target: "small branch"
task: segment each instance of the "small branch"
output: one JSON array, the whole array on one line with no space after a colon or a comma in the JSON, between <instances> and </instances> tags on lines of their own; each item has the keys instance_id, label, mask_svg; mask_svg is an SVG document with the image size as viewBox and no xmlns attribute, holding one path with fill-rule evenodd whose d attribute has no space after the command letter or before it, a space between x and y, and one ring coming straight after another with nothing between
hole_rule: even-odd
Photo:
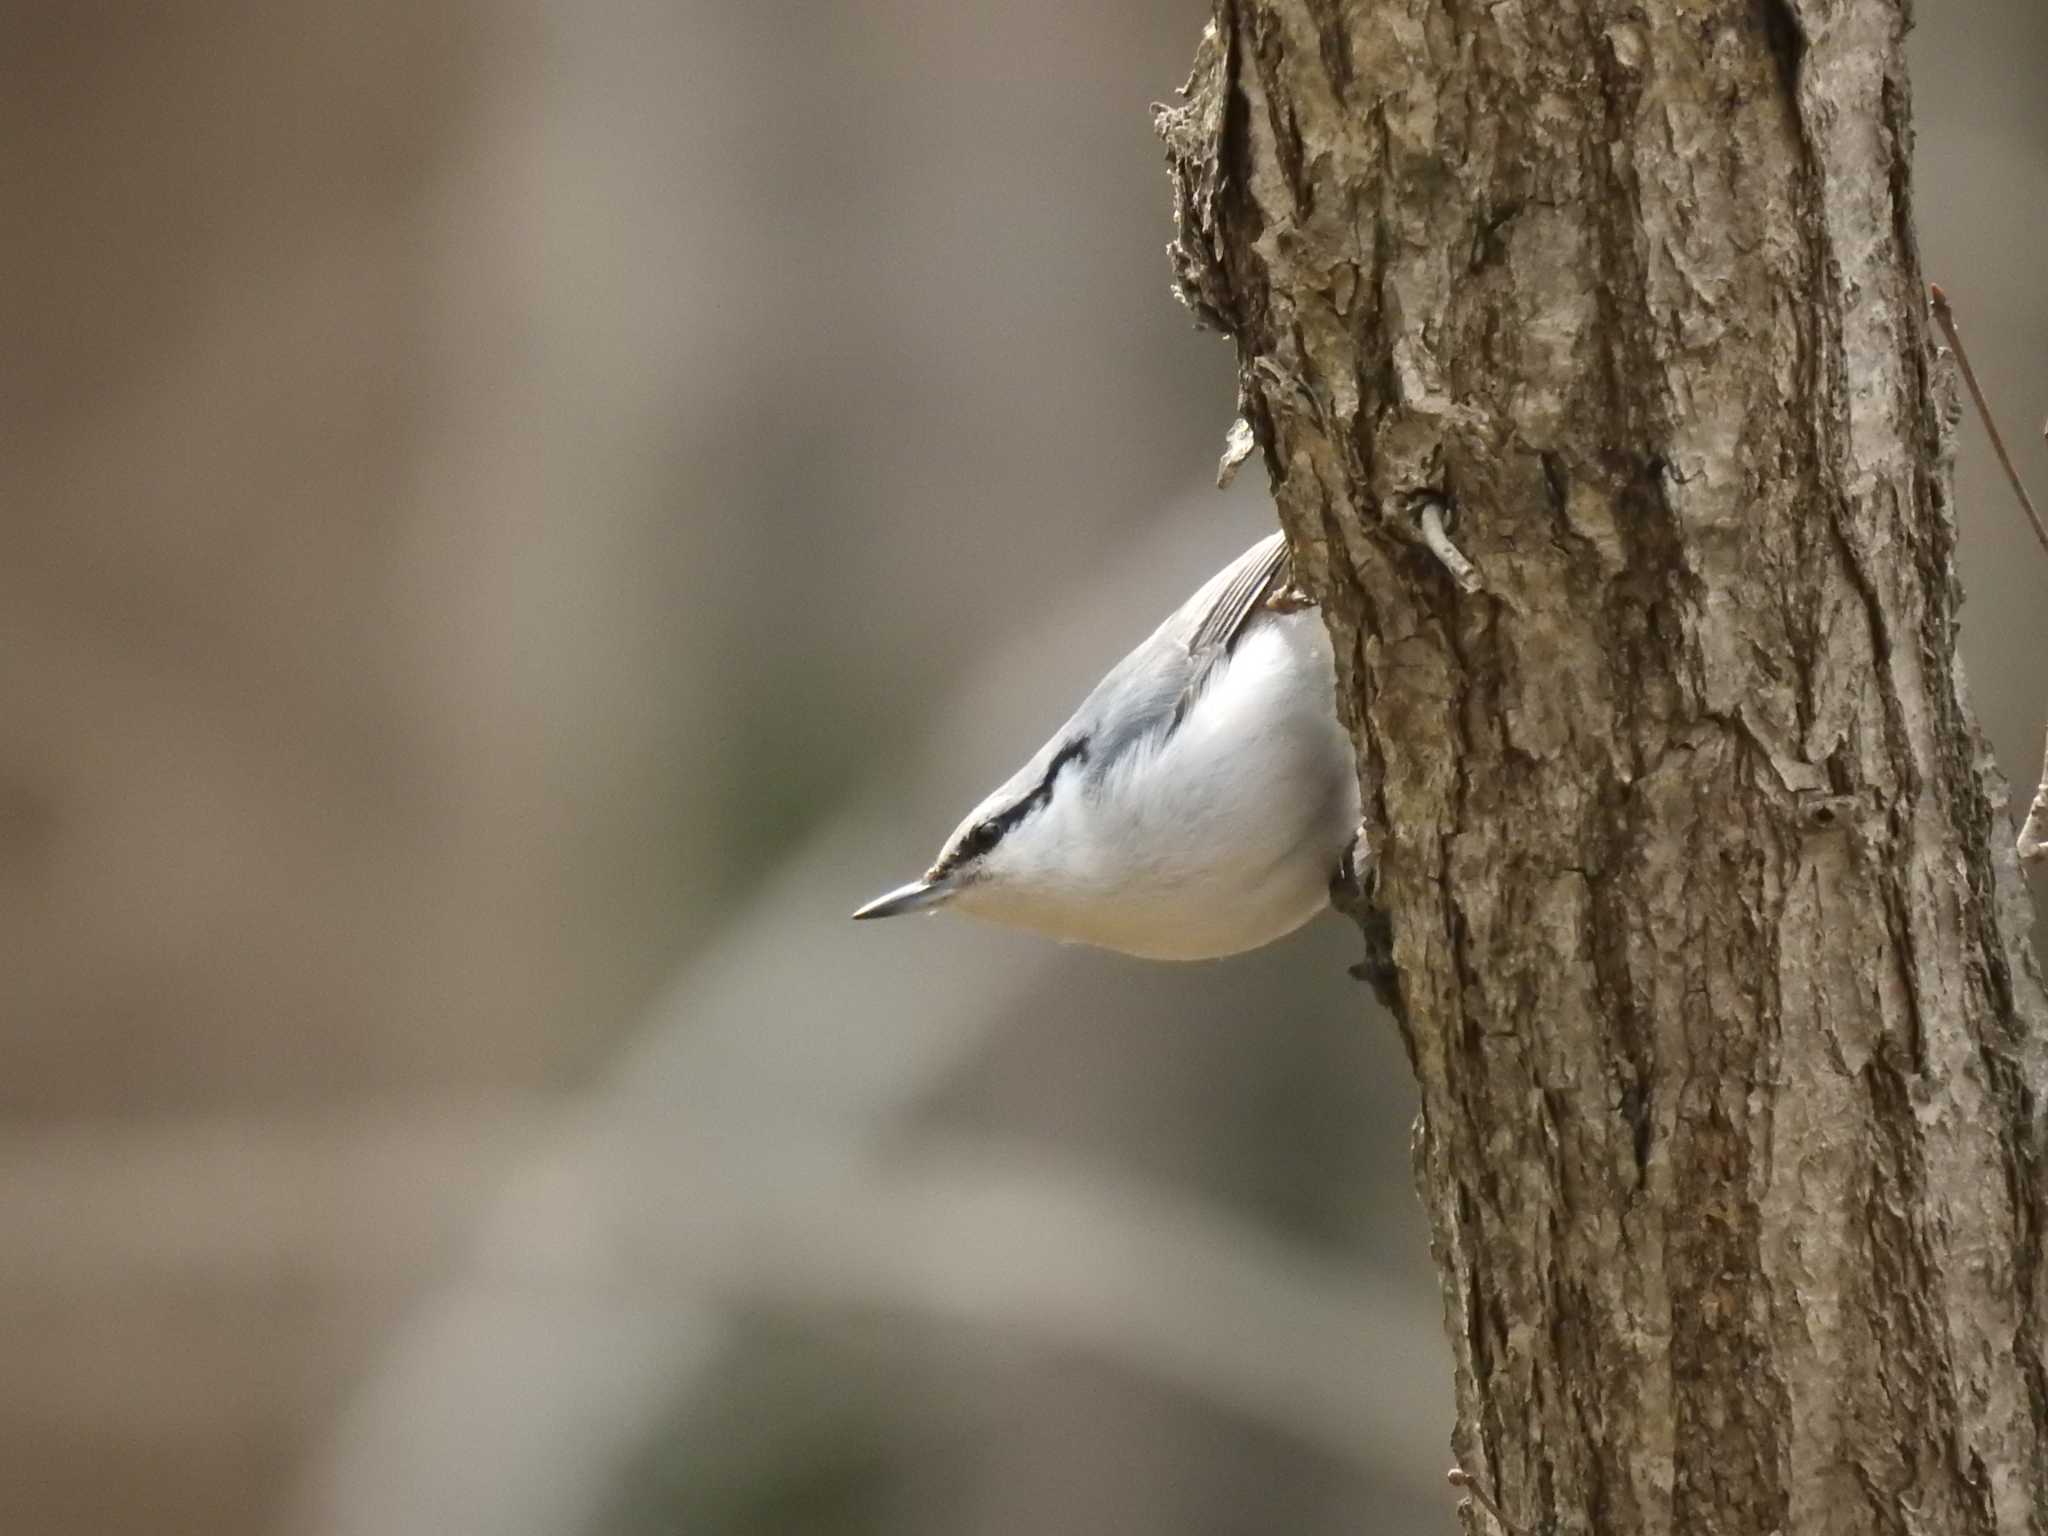
<instances>
[{"instance_id":1,"label":"small branch","mask_svg":"<svg viewBox=\"0 0 2048 1536\"><path fill-rule=\"evenodd\" d=\"M1520 1527L1508 1520L1480 1482L1460 1466L1453 1466L1446 1474L1446 1481L1453 1487L1465 1491L1508 1536L1527 1536Z\"/></svg>"},{"instance_id":2,"label":"small branch","mask_svg":"<svg viewBox=\"0 0 2048 1536\"><path fill-rule=\"evenodd\" d=\"M1461 591L1469 595L1477 593L1484 589L1484 581L1479 571L1451 540L1444 525L1441 504L1433 498L1425 501L1420 514L1420 528L1422 540L1451 574Z\"/></svg>"},{"instance_id":3,"label":"small branch","mask_svg":"<svg viewBox=\"0 0 2048 1536\"><path fill-rule=\"evenodd\" d=\"M1940 284L1929 284L1933 312L1956 357L1960 371L1997 456L2044 552L2048 552L2048 530L2027 492L1993 418L1988 402L1971 365L1948 299ZM2044 436L2048 436L2048 425L2044 425Z\"/></svg>"},{"instance_id":4,"label":"small branch","mask_svg":"<svg viewBox=\"0 0 2048 1536\"><path fill-rule=\"evenodd\" d=\"M2048 857L2048 750L2044 750L2044 759L2041 779L2015 847L2021 864L2031 864Z\"/></svg>"}]
</instances>

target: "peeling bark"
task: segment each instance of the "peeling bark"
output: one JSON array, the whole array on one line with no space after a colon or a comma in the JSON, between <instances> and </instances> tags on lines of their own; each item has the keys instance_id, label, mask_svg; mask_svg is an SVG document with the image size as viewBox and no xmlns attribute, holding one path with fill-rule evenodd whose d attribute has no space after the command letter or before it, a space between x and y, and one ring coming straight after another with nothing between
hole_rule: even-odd
<instances>
[{"instance_id":1,"label":"peeling bark","mask_svg":"<svg viewBox=\"0 0 2048 1536\"><path fill-rule=\"evenodd\" d=\"M1997 777L1972 722L1955 653L1954 519L1909 199L1910 116L1897 0L1220 0L1181 107L1161 111L1178 206L1175 272L1189 306L1237 342L1241 411L1263 453L1304 586L1321 601L1339 654L1339 704L1354 735L1409 1051L1422 1092L1416 1152L1457 1360L1456 1455L1526 1532L2044 1533L2048 1526L2041 1140L2044 1002ZM1468 593L1425 544L1423 512L1446 497L1484 588Z\"/></svg>"},{"instance_id":2,"label":"peeling bark","mask_svg":"<svg viewBox=\"0 0 2048 1536\"><path fill-rule=\"evenodd\" d=\"M2031 864L2048 857L2048 750L2044 750L2044 761L2040 780L2017 839L2016 852L2022 863Z\"/></svg>"}]
</instances>

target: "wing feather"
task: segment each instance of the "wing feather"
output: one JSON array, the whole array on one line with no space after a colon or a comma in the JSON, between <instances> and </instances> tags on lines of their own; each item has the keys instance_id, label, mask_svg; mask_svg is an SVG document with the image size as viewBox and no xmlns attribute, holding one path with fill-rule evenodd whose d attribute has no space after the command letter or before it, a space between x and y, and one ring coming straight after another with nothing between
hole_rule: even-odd
<instances>
[{"instance_id":1,"label":"wing feather","mask_svg":"<svg viewBox=\"0 0 2048 1536\"><path fill-rule=\"evenodd\" d=\"M1212 650L1228 651L1269 592L1284 579L1291 561L1283 533L1276 532L1247 551L1196 594L1175 620L1192 623L1184 644L1199 668Z\"/></svg>"}]
</instances>

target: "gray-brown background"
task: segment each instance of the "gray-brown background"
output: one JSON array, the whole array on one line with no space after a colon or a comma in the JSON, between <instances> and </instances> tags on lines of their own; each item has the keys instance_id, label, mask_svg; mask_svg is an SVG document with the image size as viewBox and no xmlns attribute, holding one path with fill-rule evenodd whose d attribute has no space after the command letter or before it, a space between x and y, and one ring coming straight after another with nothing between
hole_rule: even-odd
<instances>
[{"instance_id":1,"label":"gray-brown background","mask_svg":"<svg viewBox=\"0 0 2048 1536\"><path fill-rule=\"evenodd\" d=\"M1271 525L1257 485L1203 490L1230 413L1230 358L1167 298L1165 181L1145 110L1186 72L1200 0L369 4L0 7L0 1082L0 1528L10 1532L1448 1532L1447 1401L1423 1227L1407 1187L1408 1087L1392 1029L1364 1012L1334 920L1249 960L1177 969L1072 952L950 921L850 930L843 911L918 867L959 813L1038 741L1095 673L1211 568ZM1925 7L1916 46L1921 237L2037 487L2048 475L2034 426L2048 405L2048 14L2031 0ZM2009 773L2032 782L2048 695L2042 625L2048 574L1969 424L1962 436L1966 650L1981 710Z\"/></svg>"}]
</instances>

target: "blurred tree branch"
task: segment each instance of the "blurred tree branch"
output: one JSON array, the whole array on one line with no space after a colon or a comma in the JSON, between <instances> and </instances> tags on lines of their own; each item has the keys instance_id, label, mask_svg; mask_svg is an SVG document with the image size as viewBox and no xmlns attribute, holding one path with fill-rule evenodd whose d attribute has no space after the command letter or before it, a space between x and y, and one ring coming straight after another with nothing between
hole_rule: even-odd
<instances>
[{"instance_id":1,"label":"blurred tree branch","mask_svg":"<svg viewBox=\"0 0 2048 1536\"><path fill-rule=\"evenodd\" d=\"M1527 1531L2023 1533L2048 1530L2040 1140L2045 1006L1999 793L1957 677L1953 523L1909 198L1910 113L1899 0L1441 6L1416 1L1218 0L1182 106L1161 112L1178 203L1177 278L1192 309L1236 339L1240 395L1307 585L1322 603L1340 657L1339 705L1354 733L1422 1107L1417 1151L1457 1366L1456 1456ZM1463 592L1426 548L1419 513L1445 497L1485 591Z\"/></svg>"}]
</instances>

